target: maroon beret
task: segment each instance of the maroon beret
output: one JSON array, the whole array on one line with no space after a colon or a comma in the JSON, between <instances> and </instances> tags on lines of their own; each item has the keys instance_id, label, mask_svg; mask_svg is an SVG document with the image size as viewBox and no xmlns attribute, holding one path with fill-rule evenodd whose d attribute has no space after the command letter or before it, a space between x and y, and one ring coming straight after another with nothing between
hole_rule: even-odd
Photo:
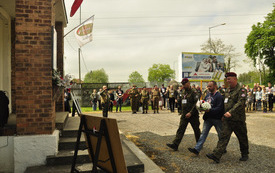
<instances>
[{"instance_id":1,"label":"maroon beret","mask_svg":"<svg viewBox=\"0 0 275 173\"><path fill-rule=\"evenodd\" d=\"M229 72L225 74L226 79L228 77L237 77L237 74L233 72Z\"/></svg>"},{"instance_id":2,"label":"maroon beret","mask_svg":"<svg viewBox=\"0 0 275 173\"><path fill-rule=\"evenodd\" d=\"M183 85L189 82L190 81L186 78L183 78L181 82Z\"/></svg>"}]
</instances>

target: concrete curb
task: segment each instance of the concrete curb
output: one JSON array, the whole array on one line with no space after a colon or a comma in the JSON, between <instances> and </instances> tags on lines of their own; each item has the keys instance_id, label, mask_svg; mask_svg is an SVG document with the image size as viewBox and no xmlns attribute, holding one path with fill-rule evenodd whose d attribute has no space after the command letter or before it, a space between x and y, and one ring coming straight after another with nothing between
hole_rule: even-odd
<instances>
[{"instance_id":1,"label":"concrete curb","mask_svg":"<svg viewBox=\"0 0 275 173\"><path fill-rule=\"evenodd\" d=\"M145 173L164 173L159 166L158 166L144 153L131 141L122 133L120 131L121 136L123 136L123 141L136 156L141 160L144 165L145 169Z\"/></svg>"}]
</instances>

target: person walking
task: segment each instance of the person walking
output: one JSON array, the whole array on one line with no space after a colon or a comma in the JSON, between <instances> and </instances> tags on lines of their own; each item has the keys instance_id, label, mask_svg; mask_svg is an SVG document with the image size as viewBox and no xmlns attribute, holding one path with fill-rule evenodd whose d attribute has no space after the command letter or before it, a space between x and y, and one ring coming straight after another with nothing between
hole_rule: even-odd
<instances>
[{"instance_id":1,"label":"person walking","mask_svg":"<svg viewBox=\"0 0 275 173\"><path fill-rule=\"evenodd\" d=\"M166 109L166 86L165 88L163 83L161 89L160 87L161 93L161 99L163 104L162 104L164 109L165 107Z\"/></svg>"},{"instance_id":2,"label":"person walking","mask_svg":"<svg viewBox=\"0 0 275 173\"><path fill-rule=\"evenodd\" d=\"M205 155L210 159L211 159L217 163L219 163L222 156L229 142L232 132L234 132L238 138L241 154L240 161L247 161L248 159L249 150L248 141L246 121L245 108L245 104L247 96L247 92L246 89L241 87L238 82L236 73L232 72L229 72L225 74L226 80L229 85L225 93L224 105L225 109L225 113L223 116L224 121L223 122L221 137L218 142L216 147L213 153Z\"/></svg>"},{"instance_id":3,"label":"person walking","mask_svg":"<svg viewBox=\"0 0 275 173\"><path fill-rule=\"evenodd\" d=\"M136 114L138 110L139 106L139 93L136 87L138 87L134 84L132 87L132 88L129 92L129 96L131 104L132 114Z\"/></svg>"},{"instance_id":4,"label":"person walking","mask_svg":"<svg viewBox=\"0 0 275 173\"><path fill-rule=\"evenodd\" d=\"M159 105L160 95L160 91L157 86L158 85L154 85L154 88L151 92L151 96L153 104L154 115L156 112L159 113Z\"/></svg>"},{"instance_id":5,"label":"person walking","mask_svg":"<svg viewBox=\"0 0 275 173\"><path fill-rule=\"evenodd\" d=\"M268 95L268 99L269 111L272 112L273 108L273 98L274 94L273 96L274 89L271 84L272 83L268 82L268 88L267 86L266 91Z\"/></svg>"},{"instance_id":6,"label":"person walking","mask_svg":"<svg viewBox=\"0 0 275 173\"><path fill-rule=\"evenodd\" d=\"M114 99L115 101L113 91L109 90L109 93L108 91L110 98L109 111L112 112L113 112Z\"/></svg>"},{"instance_id":7,"label":"person walking","mask_svg":"<svg viewBox=\"0 0 275 173\"><path fill-rule=\"evenodd\" d=\"M178 109L178 114L181 115L182 109L182 103L181 105L182 101L183 91L183 86L181 85L179 85L179 88L177 92L177 97L175 101L177 103Z\"/></svg>"},{"instance_id":8,"label":"person walking","mask_svg":"<svg viewBox=\"0 0 275 173\"><path fill-rule=\"evenodd\" d=\"M116 98L117 96L116 102L117 100L116 108L116 112L118 112L118 108L119 106L119 110L121 113L121 108L122 106L124 93L122 89L121 90L121 86L118 86L118 89L116 91Z\"/></svg>"},{"instance_id":9,"label":"person walking","mask_svg":"<svg viewBox=\"0 0 275 173\"><path fill-rule=\"evenodd\" d=\"M169 98L170 111L173 112L174 112L175 104L175 98L176 92L173 88L173 85L170 85L170 89L168 90L168 94L167 94Z\"/></svg>"},{"instance_id":10,"label":"person walking","mask_svg":"<svg viewBox=\"0 0 275 173\"><path fill-rule=\"evenodd\" d=\"M141 96L142 109L143 113L142 111L143 115L145 112L147 115L148 111L149 93L146 89L146 87L144 86L140 94L141 95L140 98Z\"/></svg>"},{"instance_id":11,"label":"person walking","mask_svg":"<svg viewBox=\"0 0 275 173\"><path fill-rule=\"evenodd\" d=\"M96 89L94 89L92 94L90 96L93 109L93 111L96 111L97 107L97 100L98 102L97 98L98 100L98 95Z\"/></svg>"},{"instance_id":12,"label":"person walking","mask_svg":"<svg viewBox=\"0 0 275 173\"><path fill-rule=\"evenodd\" d=\"M261 111L261 104L262 96L262 92L260 87L258 87L258 89L256 93L255 100L256 98L256 109L257 111Z\"/></svg>"},{"instance_id":13,"label":"person walking","mask_svg":"<svg viewBox=\"0 0 275 173\"><path fill-rule=\"evenodd\" d=\"M102 90L100 94L101 98L101 103L102 107L103 117L108 117L108 113L110 101L110 96L107 89L107 86L103 86Z\"/></svg>"},{"instance_id":14,"label":"person walking","mask_svg":"<svg viewBox=\"0 0 275 173\"><path fill-rule=\"evenodd\" d=\"M98 106L99 110L102 110L101 99L101 95L100 94L102 91L101 87L98 92L98 99L97 97L98 102Z\"/></svg>"},{"instance_id":15,"label":"person walking","mask_svg":"<svg viewBox=\"0 0 275 173\"><path fill-rule=\"evenodd\" d=\"M178 149L179 144L180 144L186 130L188 123L190 123L194 131L195 135L196 142L198 142L201 132L199 126L200 125L199 118L199 113L197 109L196 108L196 104L198 100L198 97L196 89L191 89L189 80L185 77L181 82L183 86L184 89L182 103L182 110L180 122L176 135L172 143L168 143L166 144L167 146L175 151L179 150Z\"/></svg>"},{"instance_id":16,"label":"person walking","mask_svg":"<svg viewBox=\"0 0 275 173\"><path fill-rule=\"evenodd\" d=\"M217 83L214 81L210 81L207 86L210 93L206 95L207 96L203 99L211 105L211 109L205 111L203 118L204 121L202 133L195 147L193 148L188 148L189 151L197 155L198 155L201 150L206 139L209 133L210 129L214 126L218 134L219 140L221 136L222 124L222 120L221 120L224 113L224 108L223 97L220 92L217 91Z\"/></svg>"}]
</instances>

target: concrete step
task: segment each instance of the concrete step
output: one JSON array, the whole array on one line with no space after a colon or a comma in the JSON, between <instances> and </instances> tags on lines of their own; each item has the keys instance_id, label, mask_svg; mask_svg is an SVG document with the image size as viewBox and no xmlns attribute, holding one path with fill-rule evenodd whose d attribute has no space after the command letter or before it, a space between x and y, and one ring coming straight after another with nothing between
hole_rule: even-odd
<instances>
[{"instance_id":1,"label":"concrete step","mask_svg":"<svg viewBox=\"0 0 275 173\"><path fill-rule=\"evenodd\" d=\"M64 137L62 136L59 140L59 145L58 149L61 150L74 150L75 148L75 146L77 139L76 137ZM80 149L83 149L87 148L86 145L85 139L83 134L80 140Z\"/></svg>"},{"instance_id":2,"label":"concrete step","mask_svg":"<svg viewBox=\"0 0 275 173\"><path fill-rule=\"evenodd\" d=\"M129 148L125 143L126 142L122 141L122 147L125 160L127 168L129 173L137 173L144 172L144 165L140 160ZM71 165L72 163L73 158L74 150L62 150L55 156L51 156L47 157L47 166L52 167L52 166L69 165L67 164ZM88 150L83 150L85 151L79 150L78 153L77 160L77 164L91 163L91 161L88 154Z\"/></svg>"},{"instance_id":3,"label":"concrete step","mask_svg":"<svg viewBox=\"0 0 275 173\"><path fill-rule=\"evenodd\" d=\"M48 156L46 160L47 160L47 164L48 166L61 165L65 165L70 164L71 166L72 162L74 153L74 150L60 150L57 155L53 156ZM78 153L77 159L77 163L83 164L84 163L89 163L91 162L88 154L88 150L79 150Z\"/></svg>"},{"instance_id":4,"label":"concrete step","mask_svg":"<svg viewBox=\"0 0 275 173\"><path fill-rule=\"evenodd\" d=\"M56 129L61 130L63 130L69 117L69 112L56 112L56 116L55 120L56 124L55 122Z\"/></svg>"},{"instance_id":5,"label":"concrete step","mask_svg":"<svg viewBox=\"0 0 275 173\"><path fill-rule=\"evenodd\" d=\"M57 166L37 166L26 168L28 169L24 172L27 173L67 173L71 172L71 165L59 165ZM92 169L92 164L88 163L84 163L86 164L77 164L76 167L81 173L91 173ZM98 172L99 173L103 173L103 171L99 169Z\"/></svg>"}]
</instances>

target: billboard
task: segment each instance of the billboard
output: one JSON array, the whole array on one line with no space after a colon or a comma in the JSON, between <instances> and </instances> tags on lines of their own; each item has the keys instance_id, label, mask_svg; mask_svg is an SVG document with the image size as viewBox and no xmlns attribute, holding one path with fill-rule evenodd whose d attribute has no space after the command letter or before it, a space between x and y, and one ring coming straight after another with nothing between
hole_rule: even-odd
<instances>
[{"instance_id":1,"label":"billboard","mask_svg":"<svg viewBox=\"0 0 275 173\"><path fill-rule=\"evenodd\" d=\"M182 52L182 53L179 58L179 77L180 81L183 78L188 78L192 80L223 80L224 76L225 66L224 59L224 55L220 54L214 54L200 53Z\"/></svg>"}]
</instances>

